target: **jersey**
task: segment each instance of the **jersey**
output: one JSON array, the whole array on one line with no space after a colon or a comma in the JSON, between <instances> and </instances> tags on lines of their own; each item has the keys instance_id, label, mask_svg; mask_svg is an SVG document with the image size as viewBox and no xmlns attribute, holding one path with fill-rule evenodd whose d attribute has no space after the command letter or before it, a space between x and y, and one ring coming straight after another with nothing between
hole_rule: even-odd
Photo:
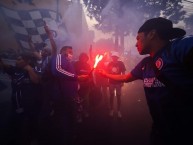
<instances>
[{"instance_id":1,"label":"jersey","mask_svg":"<svg viewBox=\"0 0 193 145\"><path fill-rule=\"evenodd\" d=\"M91 69L90 65L87 63L83 63L79 61L78 61L74 63L75 70L78 75L88 75L90 73Z\"/></svg>"},{"instance_id":2,"label":"jersey","mask_svg":"<svg viewBox=\"0 0 193 145\"><path fill-rule=\"evenodd\" d=\"M121 61L113 62L113 61L109 63L107 69L108 67L108 73L117 75L125 73L126 69L124 63ZM109 83L112 84L123 84L120 82L109 79Z\"/></svg>"},{"instance_id":3,"label":"jersey","mask_svg":"<svg viewBox=\"0 0 193 145\"><path fill-rule=\"evenodd\" d=\"M28 72L22 69L18 68L14 66L11 66L7 68L6 67L5 71L9 76L10 74L11 80L12 94L12 98L13 108L16 112L22 108L23 110L24 108L24 112L31 112L37 109L38 108L34 108L39 106L36 105L40 103L39 100L41 94L39 94L40 92L40 86L32 82L28 73Z\"/></svg>"},{"instance_id":4,"label":"jersey","mask_svg":"<svg viewBox=\"0 0 193 145\"><path fill-rule=\"evenodd\" d=\"M193 39L192 35L187 37L180 38L174 40L159 52L152 58L148 57L144 58L131 72L131 73L135 78L143 80L144 88L148 104L153 120L159 124L161 120L168 120L172 123L172 120L179 121L179 118L183 118L187 121L185 118L188 118L188 116L191 116L193 108L193 71L189 70L185 66L184 60L193 49ZM163 76L167 83L160 81L154 68L155 65L160 75Z\"/></svg>"},{"instance_id":5,"label":"jersey","mask_svg":"<svg viewBox=\"0 0 193 145\"><path fill-rule=\"evenodd\" d=\"M91 73L91 68L89 64L87 63L83 63L80 61L76 61L74 64L76 74L79 75L89 75L90 71ZM83 87L90 87L90 80L86 80L88 81L80 82L79 83L82 88Z\"/></svg>"}]
</instances>

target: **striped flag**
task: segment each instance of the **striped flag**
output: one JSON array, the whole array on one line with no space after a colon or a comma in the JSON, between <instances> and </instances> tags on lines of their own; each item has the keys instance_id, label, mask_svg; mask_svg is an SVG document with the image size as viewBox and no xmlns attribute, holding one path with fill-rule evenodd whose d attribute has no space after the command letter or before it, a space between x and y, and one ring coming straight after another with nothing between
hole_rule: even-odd
<instances>
[{"instance_id":1,"label":"striped flag","mask_svg":"<svg viewBox=\"0 0 193 145\"><path fill-rule=\"evenodd\" d=\"M33 42L37 43L41 43L40 44L44 42L48 39L46 33L44 29L44 21L48 22L52 22L51 28L50 29L56 32L56 36L57 34L57 25L52 25L54 24L53 22L55 22L55 24L58 24L57 19L57 15L56 11L51 10L47 9L43 9L23 10L14 10L0 5L0 11L3 15L4 19L5 19L7 24L14 33L16 39L23 51L28 51L30 48L28 42L29 34L32 38ZM61 15L60 18L61 20Z\"/></svg>"}]
</instances>

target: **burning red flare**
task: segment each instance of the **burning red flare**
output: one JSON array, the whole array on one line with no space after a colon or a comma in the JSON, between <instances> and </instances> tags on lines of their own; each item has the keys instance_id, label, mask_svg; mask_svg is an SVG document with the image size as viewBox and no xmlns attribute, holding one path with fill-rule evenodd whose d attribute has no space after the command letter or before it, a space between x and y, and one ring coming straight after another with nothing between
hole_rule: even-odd
<instances>
[{"instance_id":1,"label":"burning red flare","mask_svg":"<svg viewBox=\"0 0 193 145\"><path fill-rule=\"evenodd\" d=\"M97 55L95 58L95 63L93 68L96 68L98 63L102 60L103 56L104 55Z\"/></svg>"},{"instance_id":2,"label":"burning red flare","mask_svg":"<svg viewBox=\"0 0 193 145\"><path fill-rule=\"evenodd\" d=\"M103 55L97 55L95 58L95 62L93 68L90 72L89 75L91 75L94 70L97 66L98 63L103 59Z\"/></svg>"}]
</instances>

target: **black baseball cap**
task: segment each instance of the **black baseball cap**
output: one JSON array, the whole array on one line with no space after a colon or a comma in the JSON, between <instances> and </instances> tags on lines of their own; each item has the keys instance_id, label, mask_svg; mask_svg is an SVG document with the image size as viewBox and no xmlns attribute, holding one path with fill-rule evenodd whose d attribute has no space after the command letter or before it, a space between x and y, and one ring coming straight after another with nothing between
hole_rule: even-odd
<instances>
[{"instance_id":1,"label":"black baseball cap","mask_svg":"<svg viewBox=\"0 0 193 145\"><path fill-rule=\"evenodd\" d=\"M169 20L161 17L157 17L159 18L153 18L148 20L139 28L138 33L143 32L149 32L149 31L154 29L160 32L165 35L168 39L172 39L181 37L185 35L186 33L186 31L182 29L178 28L173 28L173 24L172 21Z\"/></svg>"}]
</instances>

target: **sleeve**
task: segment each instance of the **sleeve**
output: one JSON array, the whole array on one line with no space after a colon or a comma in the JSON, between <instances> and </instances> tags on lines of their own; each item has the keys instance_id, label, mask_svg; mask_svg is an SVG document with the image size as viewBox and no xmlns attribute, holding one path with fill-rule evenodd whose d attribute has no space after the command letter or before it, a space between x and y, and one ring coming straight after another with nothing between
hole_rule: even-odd
<instances>
[{"instance_id":1,"label":"sleeve","mask_svg":"<svg viewBox=\"0 0 193 145\"><path fill-rule=\"evenodd\" d=\"M121 71L122 73L126 71L126 68L123 62L121 60Z\"/></svg>"},{"instance_id":2,"label":"sleeve","mask_svg":"<svg viewBox=\"0 0 193 145\"><path fill-rule=\"evenodd\" d=\"M55 76L64 78L72 80L77 80L77 75L73 74L74 73L69 72L62 68L61 63L61 54L57 54L59 55L53 56L51 61L52 61L51 67L53 75Z\"/></svg>"},{"instance_id":3,"label":"sleeve","mask_svg":"<svg viewBox=\"0 0 193 145\"><path fill-rule=\"evenodd\" d=\"M76 61L76 63L75 61L73 65L76 73L77 74L79 75L80 74L79 69L78 61Z\"/></svg>"},{"instance_id":4,"label":"sleeve","mask_svg":"<svg viewBox=\"0 0 193 145\"><path fill-rule=\"evenodd\" d=\"M139 62L131 72L132 75L137 79L143 79L143 70L145 69L144 66L145 68L145 63L147 59L148 58L145 58Z\"/></svg>"}]
</instances>

